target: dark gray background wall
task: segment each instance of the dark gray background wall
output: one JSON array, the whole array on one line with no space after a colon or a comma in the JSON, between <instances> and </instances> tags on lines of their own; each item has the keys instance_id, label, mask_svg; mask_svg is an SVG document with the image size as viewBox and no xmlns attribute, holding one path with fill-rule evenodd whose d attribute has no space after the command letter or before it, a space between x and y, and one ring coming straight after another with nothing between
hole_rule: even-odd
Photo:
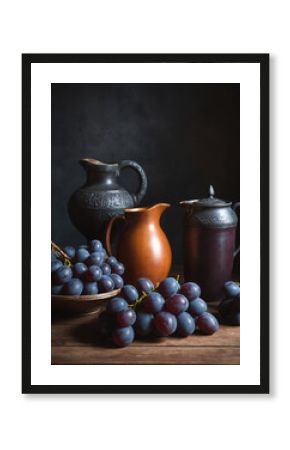
<instances>
[{"instance_id":1,"label":"dark gray background wall","mask_svg":"<svg viewBox=\"0 0 290 450\"><path fill-rule=\"evenodd\" d=\"M133 159L143 166L148 178L148 191L141 205L147 206L160 202L168 202L173 206L163 214L161 223L172 245L175 263L182 262L182 210L178 205L180 200L207 196L209 184L213 184L218 197L238 202L240 194L240 95L239 84L52 84L52 239L61 245L85 243L84 237L71 225L67 212L67 203L70 196L85 180L85 173L78 163L79 158L92 157L105 162ZM120 183L130 191L134 191L137 186L137 176L128 169L120 178Z\"/></svg>"}]
</instances>

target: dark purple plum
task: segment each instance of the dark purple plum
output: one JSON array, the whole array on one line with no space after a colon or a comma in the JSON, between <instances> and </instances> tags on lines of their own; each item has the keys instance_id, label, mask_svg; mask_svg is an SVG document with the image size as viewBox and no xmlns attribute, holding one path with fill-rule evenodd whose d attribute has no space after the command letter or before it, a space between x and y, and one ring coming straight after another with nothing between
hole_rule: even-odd
<instances>
[{"instance_id":1,"label":"dark purple plum","mask_svg":"<svg viewBox=\"0 0 290 450\"><path fill-rule=\"evenodd\" d=\"M134 310L130 308L131 309L120 311L117 313L116 314L116 324L120 327L133 326L136 320L136 314Z\"/></svg>"},{"instance_id":2,"label":"dark purple plum","mask_svg":"<svg viewBox=\"0 0 290 450\"><path fill-rule=\"evenodd\" d=\"M176 279L172 277L168 277L162 281L161 282L158 288L158 291L162 294L164 298L167 298L175 294L179 291L180 287L180 285Z\"/></svg>"},{"instance_id":3,"label":"dark purple plum","mask_svg":"<svg viewBox=\"0 0 290 450\"><path fill-rule=\"evenodd\" d=\"M190 301L189 304L188 312L193 316L196 317L207 311L207 304L203 299L199 298L195 298L195 299Z\"/></svg>"},{"instance_id":4,"label":"dark purple plum","mask_svg":"<svg viewBox=\"0 0 290 450\"><path fill-rule=\"evenodd\" d=\"M53 273L53 284L58 285L67 283L72 277L72 272L71 268L67 266L62 266L64 267L61 267L54 272Z\"/></svg>"},{"instance_id":5,"label":"dark purple plum","mask_svg":"<svg viewBox=\"0 0 290 450\"><path fill-rule=\"evenodd\" d=\"M98 294L98 286L96 282L94 281L90 282L85 282L82 294L85 295L94 295Z\"/></svg>"},{"instance_id":6,"label":"dark purple plum","mask_svg":"<svg viewBox=\"0 0 290 450\"><path fill-rule=\"evenodd\" d=\"M70 246L65 246L63 249L63 250L70 259L71 257L71 259L75 257L75 255L76 251L74 247Z\"/></svg>"},{"instance_id":7,"label":"dark purple plum","mask_svg":"<svg viewBox=\"0 0 290 450\"><path fill-rule=\"evenodd\" d=\"M201 289L200 289L199 285L193 282L187 282L182 285L181 285L179 293L185 296L189 301L197 298L200 297L201 293Z\"/></svg>"},{"instance_id":8,"label":"dark purple plum","mask_svg":"<svg viewBox=\"0 0 290 450\"><path fill-rule=\"evenodd\" d=\"M121 297L114 297L108 301L106 306L106 310L109 315L114 315L119 312L122 311L128 310L129 308L128 304L125 299L124 299Z\"/></svg>"},{"instance_id":9,"label":"dark purple plum","mask_svg":"<svg viewBox=\"0 0 290 450\"><path fill-rule=\"evenodd\" d=\"M83 284L81 280L77 278L73 278L64 285L62 293L66 295L78 296L82 294L83 288Z\"/></svg>"},{"instance_id":10,"label":"dark purple plum","mask_svg":"<svg viewBox=\"0 0 290 450\"><path fill-rule=\"evenodd\" d=\"M111 268L109 264L105 263L104 263L100 266L102 271L104 275L110 275L111 273Z\"/></svg>"},{"instance_id":11,"label":"dark purple plum","mask_svg":"<svg viewBox=\"0 0 290 450\"><path fill-rule=\"evenodd\" d=\"M90 265L84 275L85 281L90 282L97 281L101 280L103 273L102 275L102 271L99 266L95 265Z\"/></svg>"},{"instance_id":12,"label":"dark purple plum","mask_svg":"<svg viewBox=\"0 0 290 450\"><path fill-rule=\"evenodd\" d=\"M130 345L134 340L135 335L134 330L132 326L129 326L125 327L115 328L112 333L112 339L116 346L120 347L124 347Z\"/></svg>"},{"instance_id":13,"label":"dark purple plum","mask_svg":"<svg viewBox=\"0 0 290 450\"><path fill-rule=\"evenodd\" d=\"M152 333L153 329L154 315L150 313L147 313L142 311L138 311L136 315L136 321L134 325L134 329L135 329L137 335L140 336L145 337L143 336L148 336Z\"/></svg>"},{"instance_id":14,"label":"dark purple plum","mask_svg":"<svg viewBox=\"0 0 290 450\"><path fill-rule=\"evenodd\" d=\"M208 312L204 312L203 314L199 315L196 319L196 325L197 327L203 334L210 335L216 332L219 328L219 323L215 316Z\"/></svg>"},{"instance_id":15,"label":"dark purple plum","mask_svg":"<svg viewBox=\"0 0 290 450\"><path fill-rule=\"evenodd\" d=\"M135 303L139 296L137 289L132 285L127 284L127 285L124 286L122 290L122 295L126 300L129 303Z\"/></svg>"},{"instance_id":16,"label":"dark purple plum","mask_svg":"<svg viewBox=\"0 0 290 450\"><path fill-rule=\"evenodd\" d=\"M189 306L189 302L188 300L184 295L180 294L175 294L172 296L167 298L165 305L166 310L171 313L175 315L177 315L187 310Z\"/></svg>"},{"instance_id":17,"label":"dark purple plum","mask_svg":"<svg viewBox=\"0 0 290 450\"><path fill-rule=\"evenodd\" d=\"M177 317L177 335L181 337L185 337L193 334L195 330L195 321L193 317L188 313L186 312L181 312Z\"/></svg>"},{"instance_id":18,"label":"dark purple plum","mask_svg":"<svg viewBox=\"0 0 290 450\"><path fill-rule=\"evenodd\" d=\"M142 300L142 310L143 310L148 313L152 313L155 314L161 311L162 310L165 303L165 301L161 294L157 292L152 292Z\"/></svg>"},{"instance_id":19,"label":"dark purple plum","mask_svg":"<svg viewBox=\"0 0 290 450\"><path fill-rule=\"evenodd\" d=\"M101 241L97 240L91 240L89 243L89 248L90 252L99 252L103 249L103 245L102 245Z\"/></svg>"},{"instance_id":20,"label":"dark purple plum","mask_svg":"<svg viewBox=\"0 0 290 450\"><path fill-rule=\"evenodd\" d=\"M120 262L115 262L117 263L111 264L111 269L112 273L114 273L120 275L120 276L124 274L125 269L124 265Z\"/></svg>"},{"instance_id":21,"label":"dark purple plum","mask_svg":"<svg viewBox=\"0 0 290 450\"><path fill-rule=\"evenodd\" d=\"M148 278L147 278L142 277L137 280L136 287L140 295L144 292L148 294L154 289L154 285L152 281Z\"/></svg>"},{"instance_id":22,"label":"dark purple plum","mask_svg":"<svg viewBox=\"0 0 290 450\"><path fill-rule=\"evenodd\" d=\"M114 288L114 283L111 277L106 275L103 275L99 281L98 283L99 291L103 293L112 291Z\"/></svg>"},{"instance_id":23,"label":"dark purple plum","mask_svg":"<svg viewBox=\"0 0 290 450\"><path fill-rule=\"evenodd\" d=\"M118 289L123 288L124 284L124 282L121 276L117 274L111 274L110 276L114 283L114 289Z\"/></svg>"},{"instance_id":24,"label":"dark purple plum","mask_svg":"<svg viewBox=\"0 0 290 450\"><path fill-rule=\"evenodd\" d=\"M72 269L74 277L78 278L82 278L84 274L87 270L88 269L86 265L87 264L81 263L83 262L78 262L73 265Z\"/></svg>"},{"instance_id":25,"label":"dark purple plum","mask_svg":"<svg viewBox=\"0 0 290 450\"><path fill-rule=\"evenodd\" d=\"M157 332L159 336L165 337L170 335L174 333L176 331L177 327L177 321L176 317L172 314L168 312L164 311L160 311L162 312L157 313L154 319L154 327Z\"/></svg>"},{"instance_id":26,"label":"dark purple plum","mask_svg":"<svg viewBox=\"0 0 290 450\"><path fill-rule=\"evenodd\" d=\"M76 251L74 259L75 262L85 262L86 260L90 255L87 249L83 248L78 248Z\"/></svg>"}]
</instances>

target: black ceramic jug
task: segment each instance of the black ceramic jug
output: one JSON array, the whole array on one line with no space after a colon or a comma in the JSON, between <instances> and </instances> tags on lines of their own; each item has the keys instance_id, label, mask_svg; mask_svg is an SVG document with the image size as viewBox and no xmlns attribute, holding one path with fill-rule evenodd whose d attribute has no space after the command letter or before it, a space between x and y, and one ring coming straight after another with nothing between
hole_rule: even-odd
<instances>
[{"instance_id":1,"label":"black ceramic jug","mask_svg":"<svg viewBox=\"0 0 290 450\"><path fill-rule=\"evenodd\" d=\"M126 160L119 163L115 162L111 163L104 163L98 160L86 158L79 161L82 166L86 171L87 177L86 183L71 196L68 206L69 215L72 222L79 231L88 239L99 239L104 240L104 235L107 224L112 217L122 214L125 208L132 208L136 206L140 203L146 192L147 188L147 178L143 168L134 161ZM138 173L140 180L139 188L137 194L131 194L119 185L117 179L121 170L129 166Z\"/></svg>"}]
</instances>

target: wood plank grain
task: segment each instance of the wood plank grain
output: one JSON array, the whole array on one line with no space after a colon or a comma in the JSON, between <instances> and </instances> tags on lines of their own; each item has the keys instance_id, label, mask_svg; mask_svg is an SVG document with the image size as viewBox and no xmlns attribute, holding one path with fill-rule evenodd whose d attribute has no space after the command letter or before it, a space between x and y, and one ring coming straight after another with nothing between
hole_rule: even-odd
<instances>
[{"instance_id":1,"label":"wood plank grain","mask_svg":"<svg viewBox=\"0 0 290 450\"><path fill-rule=\"evenodd\" d=\"M172 337L159 339L155 338L141 339L143 340L137 339L134 343L134 345L142 347L151 346L157 346L162 347L170 345L178 347L197 346L211 346L216 347L223 346L240 346L240 338L239 327L221 326L219 331L210 336L206 336L198 334L184 338ZM91 322L80 325L67 327L54 327L52 335L52 346L76 346L80 347L95 346L98 342L95 322Z\"/></svg>"},{"instance_id":2,"label":"wood plank grain","mask_svg":"<svg viewBox=\"0 0 290 450\"><path fill-rule=\"evenodd\" d=\"M224 365L238 365L240 362L240 352L238 347L229 347L207 348L206 350L202 347L178 347L168 346L160 351L160 347L138 347L134 344L128 348L118 349L109 348L105 350L98 347L52 347L52 364L57 365L86 364L84 365L108 364L112 365L117 364L124 364L128 365L135 364L170 364L211 365L215 364Z\"/></svg>"}]
</instances>

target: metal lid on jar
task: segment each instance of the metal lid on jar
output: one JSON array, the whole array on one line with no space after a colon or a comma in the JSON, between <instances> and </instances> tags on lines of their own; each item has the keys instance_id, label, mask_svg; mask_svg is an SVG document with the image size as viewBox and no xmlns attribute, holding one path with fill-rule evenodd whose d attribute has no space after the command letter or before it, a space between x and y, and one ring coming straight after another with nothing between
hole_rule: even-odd
<instances>
[{"instance_id":1,"label":"metal lid on jar","mask_svg":"<svg viewBox=\"0 0 290 450\"><path fill-rule=\"evenodd\" d=\"M214 189L212 185L210 185L209 188L209 195L207 198L184 201L183 201L179 203L183 206L195 206L215 208L218 207L224 207L231 206L233 202L227 202L221 199L215 197L215 193Z\"/></svg>"}]
</instances>

